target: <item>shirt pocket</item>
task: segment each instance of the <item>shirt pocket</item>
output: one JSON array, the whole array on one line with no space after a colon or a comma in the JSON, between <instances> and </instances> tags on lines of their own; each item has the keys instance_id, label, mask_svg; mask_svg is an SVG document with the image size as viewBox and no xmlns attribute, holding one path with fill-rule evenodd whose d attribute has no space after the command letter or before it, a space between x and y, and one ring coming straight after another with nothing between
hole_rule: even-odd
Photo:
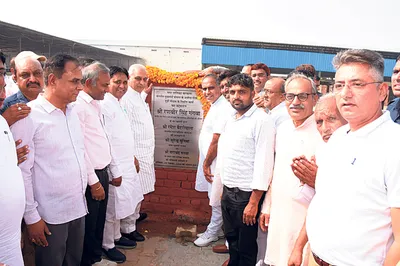
<instances>
[{"instance_id":1,"label":"shirt pocket","mask_svg":"<svg viewBox=\"0 0 400 266\"><path fill-rule=\"evenodd\" d=\"M0 157L0 166L4 166L8 164L12 163L14 156L15 158L16 151L12 136L10 131L4 128L2 128L0 134L0 150L1 148Z\"/></svg>"}]
</instances>

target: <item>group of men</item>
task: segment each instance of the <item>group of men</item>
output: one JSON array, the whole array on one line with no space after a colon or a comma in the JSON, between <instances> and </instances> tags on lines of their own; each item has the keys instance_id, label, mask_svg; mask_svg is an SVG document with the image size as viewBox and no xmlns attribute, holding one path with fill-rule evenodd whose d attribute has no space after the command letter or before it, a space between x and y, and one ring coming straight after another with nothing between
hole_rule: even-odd
<instances>
[{"instance_id":1,"label":"group of men","mask_svg":"<svg viewBox=\"0 0 400 266\"><path fill-rule=\"evenodd\" d=\"M388 86L383 79L384 61L378 53L367 50L346 50L337 54L333 61L336 71L334 91L321 97L318 93L315 70L311 65L300 65L285 79L272 77L268 66L262 63L245 66L241 72L226 70L206 74L202 81L203 92L211 107L203 123L199 139L199 163L196 181L196 190L208 192L212 213L210 223L204 233L199 234L193 244L203 247L225 236L227 244L213 247L216 252L229 252L229 259L224 265L272 265L276 266L323 265L396 265L400 260L400 180L400 159L396 154L400 144L394 141L400 130L400 98L391 101L386 111L382 111L382 103L388 95ZM0 193L0 205L3 211L0 220L0 263L15 266L24 265L20 245L22 217L29 237L35 247L35 265L111 265L124 262L126 256L116 248L135 248L136 242L146 240L136 229L136 222L145 218L146 214L139 212L143 195L154 191L154 127L146 98L151 89L145 67L133 64L128 70L117 66L108 67L100 62L87 59L79 60L69 55L59 54L48 59L25 50L12 60L10 67L16 92L5 98L5 57L0 53L0 125L3 132L0 164L4 188ZM395 96L400 97L400 56L393 70L392 87Z\"/></svg>"},{"instance_id":2,"label":"group of men","mask_svg":"<svg viewBox=\"0 0 400 266\"><path fill-rule=\"evenodd\" d=\"M311 65L301 65L288 75L286 80L270 76L269 68L262 63L245 66L240 74L230 70L222 71L219 75L209 74L204 77L202 87L205 98L212 104L202 128L199 140L200 156L195 188L200 191L208 191L212 208L211 220L205 232L199 235L194 244L198 246L206 246L219 239L224 234L228 243L212 247L214 252L229 253L229 259L223 265L269 265L280 266L321 265L396 265L400 260L400 159L395 153L400 147L395 140L400 131L400 98L390 102L386 112L382 110L382 105L389 93L387 84L383 79L384 61L381 55L373 51L352 49L339 52L332 61L336 71L333 92L321 96L317 90L315 70ZM392 88L395 96L400 97L400 57L398 57L392 75Z\"/></svg>"},{"instance_id":3,"label":"group of men","mask_svg":"<svg viewBox=\"0 0 400 266\"><path fill-rule=\"evenodd\" d=\"M106 67L103 63L88 59L78 59L66 54L58 54L48 59L25 50L11 60L10 70L17 92L5 99L5 56L0 53L0 94L3 99L0 103L0 121L3 133L0 165L2 170L5 187L0 191L0 203L2 207L0 243L0 263L13 266L24 266L21 251L21 222L23 217L29 239L35 246L35 266L64 265L115 265L126 260L125 255L116 248L128 249L135 248L138 242L146 240L136 229L136 223L146 218L148 214L139 212L143 195L154 191L155 178L154 161L154 128L149 108L145 101L150 88L145 66L136 64L127 69L117 66Z\"/></svg>"}]
</instances>

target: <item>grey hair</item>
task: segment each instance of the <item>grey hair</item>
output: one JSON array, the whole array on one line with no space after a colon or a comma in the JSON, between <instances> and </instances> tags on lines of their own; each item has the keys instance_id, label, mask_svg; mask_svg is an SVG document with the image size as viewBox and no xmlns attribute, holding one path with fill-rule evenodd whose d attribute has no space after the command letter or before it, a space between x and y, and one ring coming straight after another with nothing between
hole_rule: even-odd
<instances>
[{"instance_id":1,"label":"grey hair","mask_svg":"<svg viewBox=\"0 0 400 266\"><path fill-rule=\"evenodd\" d=\"M325 94L319 98L315 106L315 110L316 109L327 101L331 99L334 99L336 103L336 93L330 92L326 94Z\"/></svg>"},{"instance_id":2,"label":"grey hair","mask_svg":"<svg viewBox=\"0 0 400 266\"><path fill-rule=\"evenodd\" d=\"M83 68L82 73L83 78L82 79L82 84L85 84L86 81L90 79L93 86L96 86L97 80L99 76L100 73L104 72L109 73L109 68L104 64L100 62L96 61L91 64Z\"/></svg>"},{"instance_id":3,"label":"grey hair","mask_svg":"<svg viewBox=\"0 0 400 266\"><path fill-rule=\"evenodd\" d=\"M295 79L299 79L299 78L307 80L310 82L312 89L312 93L316 94L317 92L316 84L315 84L314 80L301 73L297 72L295 72L286 80L285 85L284 83L285 89L289 84L289 83Z\"/></svg>"},{"instance_id":4,"label":"grey hair","mask_svg":"<svg viewBox=\"0 0 400 266\"><path fill-rule=\"evenodd\" d=\"M384 73L384 60L382 56L377 52L365 49L350 49L341 51L333 58L332 63L336 70L337 70L344 64L357 63L364 64L368 65L373 72L374 72L375 76L379 81L383 81Z\"/></svg>"},{"instance_id":5,"label":"grey hair","mask_svg":"<svg viewBox=\"0 0 400 266\"><path fill-rule=\"evenodd\" d=\"M138 64L134 64L130 66L128 71L129 75L131 75L138 70L141 69L145 71L146 71L146 67L144 65Z\"/></svg>"}]
</instances>

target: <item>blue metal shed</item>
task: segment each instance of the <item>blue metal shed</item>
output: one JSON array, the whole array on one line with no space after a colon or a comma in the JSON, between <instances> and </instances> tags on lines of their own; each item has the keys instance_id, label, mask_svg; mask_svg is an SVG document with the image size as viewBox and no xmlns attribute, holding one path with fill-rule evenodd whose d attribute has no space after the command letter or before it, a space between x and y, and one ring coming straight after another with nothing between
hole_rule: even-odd
<instances>
[{"instance_id":1,"label":"blue metal shed","mask_svg":"<svg viewBox=\"0 0 400 266\"><path fill-rule=\"evenodd\" d=\"M318 72L323 72L331 76L335 71L331 63L334 56L337 52L346 48L343 48L296 45L242 41L212 39L204 38L202 44L202 65L215 65L238 66L260 62L267 64L271 69L279 69L284 73L288 73L300 64L312 64ZM390 77L393 68L395 64L395 60L398 54L390 52L380 52L385 59L385 77Z\"/></svg>"}]
</instances>

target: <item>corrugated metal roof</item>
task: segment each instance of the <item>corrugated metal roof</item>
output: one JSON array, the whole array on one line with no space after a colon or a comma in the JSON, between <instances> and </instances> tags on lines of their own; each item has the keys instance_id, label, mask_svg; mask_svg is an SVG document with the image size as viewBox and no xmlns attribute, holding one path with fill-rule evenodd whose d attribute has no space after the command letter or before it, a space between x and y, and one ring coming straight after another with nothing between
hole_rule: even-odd
<instances>
[{"instance_id":1,"label":"corrugated metal roof","mask_svg":"<svg viewBox=\"0 0 400 266\"><path fill-rule=\"evenodd\" d=\"M258 62L262 62L273 68L293 69L300 64L311 64L315 67L317 71L328 72L335 72L335 71L331 63L335 54L300 51L284 50L281 49L257 48L233 47L210 45L203 44L202 51L202 64L215 65L226 65L241 66ZM387 77L391 75L392 70L395 64L395 59L385 59L385 71L384 75Z\"/></svg>"}]
</instances>

